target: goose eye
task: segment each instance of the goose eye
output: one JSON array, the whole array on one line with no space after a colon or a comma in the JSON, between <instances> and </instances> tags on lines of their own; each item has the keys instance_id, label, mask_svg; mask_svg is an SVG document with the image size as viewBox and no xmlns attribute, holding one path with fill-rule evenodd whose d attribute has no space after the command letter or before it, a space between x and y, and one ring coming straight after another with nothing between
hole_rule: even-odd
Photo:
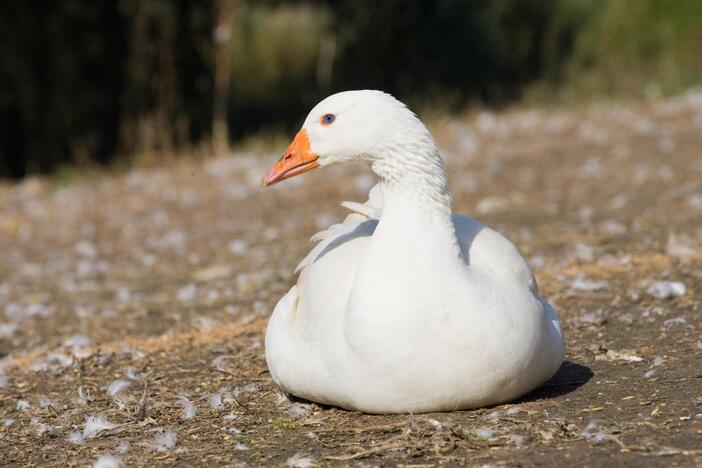
<instances>
[{"instance_id":1,"label":"goose eye","mask_svg":"<svg viewBox=\"0 0 702 468\"><path fill-rule=\"evenodd\" d=\"M336 118L334 114L326 114L322 116L321 120L321 124L326 126L331 124L335 121L335 117Z\"/></svg>"}]
</instances>

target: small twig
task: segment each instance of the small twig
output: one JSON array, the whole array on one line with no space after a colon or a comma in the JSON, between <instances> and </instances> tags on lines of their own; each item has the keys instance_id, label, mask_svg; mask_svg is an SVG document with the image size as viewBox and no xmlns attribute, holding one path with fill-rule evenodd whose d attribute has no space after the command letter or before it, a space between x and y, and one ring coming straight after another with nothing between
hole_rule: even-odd
<instances>
[{"instance_id":1,"label":"small twig","mask_svg":"<svg viewBox=\"0 0 702 468\"><path fill-rule=\"evenodd\" d=\"M349 432L357 434L367 432L373 432L390 431L401 428L411 423L407 421L403 422L372 426L356 428L338 428L320 429L316 431L316 433L335 432Z\"/></svg>"},{"instance_id":2,"label":"small twig","mask_svg":"<svg viewBox=\"0 0 702 468\"><path fill-rule=\"evenodd\" d=\"M239 406L243 408L245 411L249 411L249 410L248 406L239 401L236 397L232 396L233 401Z\"/></svg>"},{"instance_id":3,"label":"small twig","mask_svg":"<svg viewBox=\"0 0 702 468\"><path fill-rule=\"evenodd\" d=\"M144 379L142 397L139 403L139 406L137 412L137 419L141 421L145 420L147 415L147 383Z\"/></svg>"},{"instance_id":4,"label":"small twig","mask_svg":"<svg viewBox=\"0 0 702 468\"><path fill-rule=\"evenodd\" d=\"M382 445L377 447L362 451L351 454L334 456L326 456L325 458L329 460L342 461L352 460L366 457L387 450L402 448L406 445L403 443L396 443L394 444Z\"/></svg>"}]
</instances>

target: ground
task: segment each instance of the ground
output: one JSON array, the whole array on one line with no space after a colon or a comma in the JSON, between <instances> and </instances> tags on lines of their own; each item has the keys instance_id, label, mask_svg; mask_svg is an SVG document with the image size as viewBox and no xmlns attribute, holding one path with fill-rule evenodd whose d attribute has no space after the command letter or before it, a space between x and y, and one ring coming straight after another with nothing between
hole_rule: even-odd
<instances>
[{"instance_id":1,"label":"ground","mask_svg":"<svg viewBox=\"0 0 702 468\"><path fill-rule=\"evenodd\" d=\"M447 162L456 211L474 216L512 239L533 268L542 294L554 304L562 320L568 343L565 364L547 385L515 402L479 410L417 415L366 415L289 399L271 380L262 354L266 321L277 299L295 282L294 265L307 253L310 235L345 216L340 200L363 201L374 180L364 167L342 167L313 171L269 189L259 189L259 179L276 157L235 154L225 158L166 162L162 168L79 175L71 182L30 178L18 184L0 184L0 391L0 465L86 466L108 453L130 465L224 466L450 465L567 466L701 466L702 450L702 93L692 93L672 99L565 109L519 109L498 113L483 111L430 122Z\"/></svg>"}]
</instances>

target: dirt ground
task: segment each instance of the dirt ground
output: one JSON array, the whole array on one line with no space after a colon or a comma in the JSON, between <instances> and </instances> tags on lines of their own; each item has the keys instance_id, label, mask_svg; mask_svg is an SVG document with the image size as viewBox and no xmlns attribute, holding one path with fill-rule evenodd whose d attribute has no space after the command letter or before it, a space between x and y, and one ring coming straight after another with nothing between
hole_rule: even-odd
<instances>
[{"instance_id":1,"label":"dirt ground","mask_svg":"<svg viewBox=\"0 0 702 468\"><path fill-rule=\"evenodd\" d=\"M702 466L702 92L673 99L583 108L471 112L462 118L434 121L431 125L447 161L457 211L475 216L515 242L534 269L542 292L557 307L568 341L566 362L549 384L516 402L480 410L417 415L371 416L288 399L270 378L262 355L266 320L276 301L295 281L294 267L310 247L309 236L346 216L340 200L363 200L374 181L366 169L349 166L314 171L266 190L258 188L260 177L277 156L236 154L228 158L170 163L167 168L82 176L68 185L38 178L0 188L0 466L86 466L109 454L131 466L432 466L436 465L577 466Z\"/></svg>"}]
</instances>

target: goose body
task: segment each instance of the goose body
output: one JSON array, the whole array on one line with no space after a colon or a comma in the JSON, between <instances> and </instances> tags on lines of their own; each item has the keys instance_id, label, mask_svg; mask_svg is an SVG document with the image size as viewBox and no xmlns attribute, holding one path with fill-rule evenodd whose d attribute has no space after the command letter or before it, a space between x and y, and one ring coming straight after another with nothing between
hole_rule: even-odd
<instances>
[{"instance_id":1,"label":"goose body","mask_svg":"<svg viewBox=\"0 0 702 468\"><path fill-rule=\"evenodd\" d=\"M298 282L277 304L269 322L265 344L266 359L273 378L287 391L301 398L370 413L412 413L475 408L513 400L543 384L556 372L563 360L565 346L561 325L553 309L539 294L532 272L511 242L474 219L453 213L441 156L428 130L404 105L387 94L376 91L350 91L331 96L316 106L286 154L263 179L266 186L318 166L354 160L367 162L380 180L365 204L345 203L353 211L343 223L335 225L313 238L319 242L299 266Z\"/></svg>"}]
</instances>

